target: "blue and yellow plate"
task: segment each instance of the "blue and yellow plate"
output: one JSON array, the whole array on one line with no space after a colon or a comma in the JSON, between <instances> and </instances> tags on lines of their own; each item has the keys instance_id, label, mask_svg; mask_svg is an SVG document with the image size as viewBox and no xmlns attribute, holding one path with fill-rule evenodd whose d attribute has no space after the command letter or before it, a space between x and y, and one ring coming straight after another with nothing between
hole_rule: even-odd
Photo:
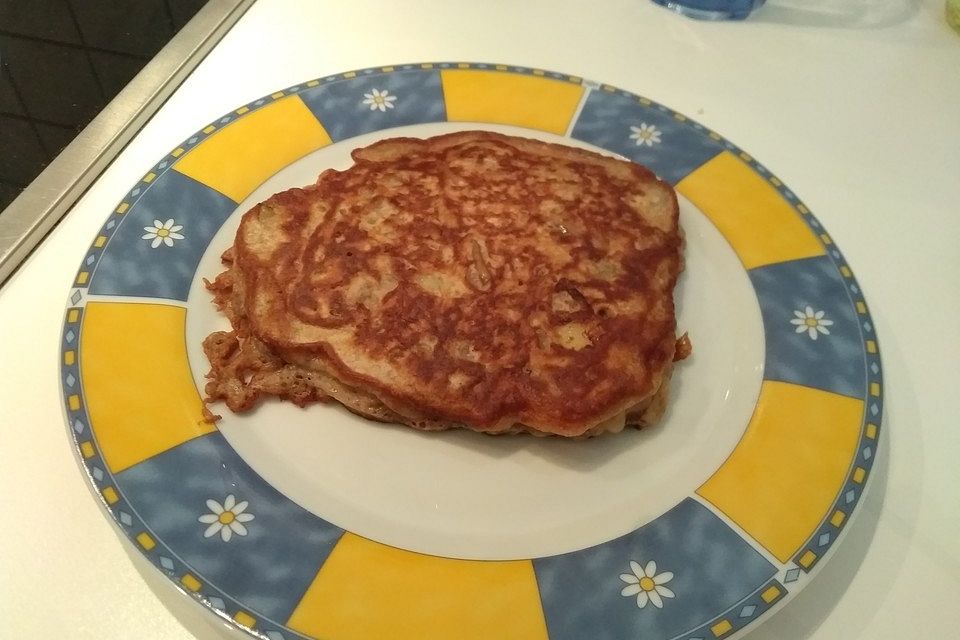
<instances>
[{"instance_id":1,"label":"blue and yellow plate","mask_svg":"<svg viewBox=\"0 0 960 640\"><path fill-rule=\"evenodd\" d=\"M251 102L216 120L166 154L119 202L94 238L71 290L62 337L61 379L67 419L84 470L114 522L149 561L203 606L261 638L373 638L661 639L730 638L751 629L807 584L842 536L870 478L881 423L882 383L877 341L865 300L841 252L798 197L765 167L723 137L664 105L620 89L549 71L495 64L432 63L359 70L305 82ZM349 151L385 137L428 135L479 128L563 142L642 162L678 189L687 244L687 267L677 291L679 325L693 339L694 355L676 368L670 411L657 427L578 442L520 436L493 438L468 432L430 434L362 420L336 406L297 407L273 401L241 417L224 410L216 426L203 421L201 396L207 366L199 341L227 322L215 312L202 280L215 278L243 211L276 191L312 182L323 169L350 166Z\"/></svg>"}]
</instances>

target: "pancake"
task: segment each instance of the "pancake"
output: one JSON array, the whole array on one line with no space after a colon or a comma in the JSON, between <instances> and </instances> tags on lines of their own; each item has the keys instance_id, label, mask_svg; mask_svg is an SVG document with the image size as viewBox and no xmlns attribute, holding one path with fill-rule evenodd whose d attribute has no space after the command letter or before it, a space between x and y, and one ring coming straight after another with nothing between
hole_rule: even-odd
<instances>
[{"instance_id":1,"label":"pancake","mask_svg":"<svg viewBox=\"0 0 960 640\"><path fill-rule=\"evenodd\" d=\"M353 152L354 165L345 171L325 170L314 185L278 193L244 214L233 247L223 256L227 270L208 286L234 330L210 335L203 345L212 365L206 390L209 402L224 400L232 411L246 411L270 394L303 405L332 400L365 417L431 430L462 427L488 433L530 432L540 435L581 436L656 423L665 410L674 359L689 350L686 342L678 352L673 292L683 265L677 201L671 187L637 164L561 145L479 131L422 139L390 138Z\"/></svg>"}]
</instances>

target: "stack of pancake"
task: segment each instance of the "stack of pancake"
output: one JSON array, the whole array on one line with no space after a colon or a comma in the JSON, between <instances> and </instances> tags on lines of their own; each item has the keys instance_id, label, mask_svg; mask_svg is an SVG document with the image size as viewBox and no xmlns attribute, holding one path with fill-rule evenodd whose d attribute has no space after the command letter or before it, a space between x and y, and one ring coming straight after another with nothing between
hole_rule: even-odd
<instances>
[{"instance_id":1,"label":"stack of pancake","mask_svg":"<svg viewBox=\"0 0 960 640\"><path fill-rule=\"evenodd\" d=\"M227 270L208 285L220 310L230 319L233 331L210 334L203 344L212 366L206 390L208 403L221 400L238 413L254 407L263 396L276 396L301 405L333 399L360 416L430 430L463 427L490 434L528 432L540 435L585 436L655 423L664 412L673 362L689 352L689 342L677 340L673 293L683 262L676 196L671 188L642 166L579 149L473 130L424 139L390 138L353 152L354 166L344 171L325 170L314 185L278 193L244 214L233 247L222 256Z\"/></svg>"}]
</instances>

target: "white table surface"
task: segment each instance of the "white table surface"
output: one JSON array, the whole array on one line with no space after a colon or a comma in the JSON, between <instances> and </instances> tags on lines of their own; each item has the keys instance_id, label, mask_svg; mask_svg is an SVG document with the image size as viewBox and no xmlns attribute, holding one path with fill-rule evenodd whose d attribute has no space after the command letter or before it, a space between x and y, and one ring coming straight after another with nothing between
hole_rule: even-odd
<instances>
[{"instance_id":1,"label":"white table surface","mask_svg":"<svg viewBox=\"0 0 960 640\"><path fill-rule=\"evenodd\" d=\"M175 591L119 538L88 490L74 457L62 414L57 372L59 336L68 290L90 240L124 193L174 144L238 105L303 80L350 69L404 62L452 60L502 62L556 70L609 83L648 96L696 119L735 142L777 173L811 208L844 251L870 303L881 345L886 391L882 442L873 485L840 547L809 588L749 636L755 640L947 638L960 634L960 431L954 410L958 383L960 296L960 75L960 39L943 21L943 0L774 0L746 23L698 23L667 12L645 0L515 2L506 0L393 3L371 0L333 3L259 0L172 97L0 293L0 624L0 636L50 638L220 638L214 619Z\"/></svg>"}]
</instances>

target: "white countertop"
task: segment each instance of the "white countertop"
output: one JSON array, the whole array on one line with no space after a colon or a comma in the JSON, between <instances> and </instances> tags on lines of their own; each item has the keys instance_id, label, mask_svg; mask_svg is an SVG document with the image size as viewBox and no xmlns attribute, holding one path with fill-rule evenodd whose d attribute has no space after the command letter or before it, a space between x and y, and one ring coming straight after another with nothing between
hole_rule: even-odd
<instances>
[{"instance_id":1,"label":"white countertop","mask_svg":"<svg viewBox=\"0 0 960 640\"><path fill-rule=\"evenodd\" d=\"M306 79L374 65L441 60L501 62L561 71L615 85L651 98L691 116L735 142L777 173L809 206L844 251L871 306L883 358L886 392L882 442L873 485L840 547L808 589L748 637L759 640L953 638L960 622L960 464L960 433L951 407L958 382L960 289L952 280L960 271L960 37L945 26L942 0L867 2L773 0L746 23L699 23L677 16L643 0L509 2L504 0L391 3L371 0L337 3L260 0L235 26L0 292L0 361L5 365L0 397L0 636L51 638L217 638L214 619L175 591L123 543L92 497L74 458L63 417L58 386L58 337L69 287L90 240L124 193L176 143L238 105Z\"/></svg>"}]
</instances>

